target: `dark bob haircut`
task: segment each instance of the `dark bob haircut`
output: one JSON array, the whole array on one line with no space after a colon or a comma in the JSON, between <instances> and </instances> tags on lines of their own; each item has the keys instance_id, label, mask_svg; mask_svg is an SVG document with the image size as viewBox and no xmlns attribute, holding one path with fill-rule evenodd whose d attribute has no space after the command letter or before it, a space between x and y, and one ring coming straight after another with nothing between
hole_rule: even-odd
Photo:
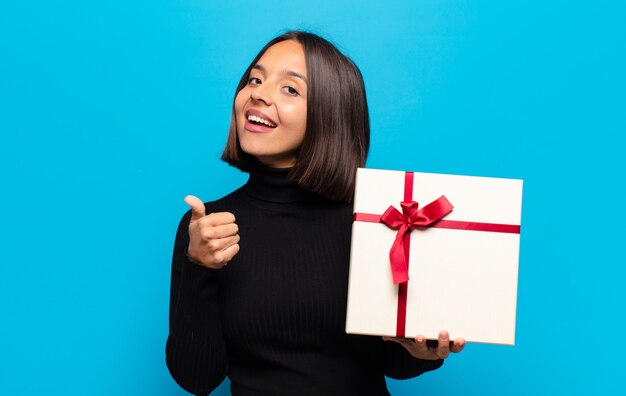
<instances>
[{"instance_id":1,"label":"dark bob haircut","mask_svg":"<svg viewBox=\"0 0 626 396\"><path fill-rule=\"evenodd\" d=\"M266 44L249 65L238 84L235 96L246 86L252 68L272 45L285 40L294 40L304 47L308 85L306 130L303 142L298 151L296 162L289 174L290 178L298 183L301 187L331 199L349 202L353 200L356 168L364 166L369 148L370 133L368 107L363 79L359 70L352 60L345 56L330 42L312 33L300 31L290 31L275 38ZM221 158L229 164L247 172L251 164L257 162L255 158L243 152L238 140L233 106L233 120L230 127L227 143Z\"/></svg>"}]
</instances>

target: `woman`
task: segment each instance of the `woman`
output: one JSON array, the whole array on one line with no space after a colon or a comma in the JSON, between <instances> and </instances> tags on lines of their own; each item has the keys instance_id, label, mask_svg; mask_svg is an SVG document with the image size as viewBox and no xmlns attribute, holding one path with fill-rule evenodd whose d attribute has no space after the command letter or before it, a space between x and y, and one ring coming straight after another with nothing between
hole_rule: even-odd
<instances>
[{"instance_id":1,"label":"woman","mask_svg":"<svg viewBox=\"0 0 626 396\"><path fill-rule=\"evenodd\" d=\"M326 40L310 33L294 31L275 38L264 47L246 70L237 88L230 131L222 159L251 175L246 185L221 199L204 204L197 198L189 195L185 200L192 209L180 221L174 248L170 308L170 332L166 349L166 360L172 376L184 389L196 394L208 394L229 375L233 395L387 395L384 375L396 378L409 378L439 367L450 351L459 352L465 343L459 338L450 346L446 331L440 334L438 346L429 348L423 336L386 343L379 337L348 335L344 333L352 210L351 203L356 168L364 165L369 145L369 119L363 80L357 66Z\"/></svg>"}]
</instances>

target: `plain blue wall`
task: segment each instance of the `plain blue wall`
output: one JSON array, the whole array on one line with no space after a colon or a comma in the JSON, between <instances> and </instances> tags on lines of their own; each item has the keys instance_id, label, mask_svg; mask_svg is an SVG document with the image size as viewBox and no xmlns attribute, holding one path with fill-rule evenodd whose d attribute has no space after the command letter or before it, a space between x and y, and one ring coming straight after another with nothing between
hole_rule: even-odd
<instances>
[{"instance_id":1,"label":"plain blue wall","mask_svg":"<svg viewBox=\"0 0 626 396\"><path fill-rule=\"evenodd\" d=\"M626 50L625 7L621 1L568 2L422 1L300 1L228 2L156 0L132 1L1 1L0 6L0 219L1 223L0 304L0 394L5 395L148 395L182 395L164 365L172 242L178 220L186 209L182 198L191 192L207 200L218 198L244 182L244 176L217 160L228 128L233 90L244 68L265 42L287 28L309 28L336 43L361 66L368 92L373 134L369 167L473 175L520 178L525 181L516 347L470 344L462 354L452 357L441 370L404 382L389 381L393 395L434 394L454 395L609 394L624 393L622 319L625 275L623 190L626 148ZM216 394L229 394L226 382Z\"/></svg>"}]
</instances>

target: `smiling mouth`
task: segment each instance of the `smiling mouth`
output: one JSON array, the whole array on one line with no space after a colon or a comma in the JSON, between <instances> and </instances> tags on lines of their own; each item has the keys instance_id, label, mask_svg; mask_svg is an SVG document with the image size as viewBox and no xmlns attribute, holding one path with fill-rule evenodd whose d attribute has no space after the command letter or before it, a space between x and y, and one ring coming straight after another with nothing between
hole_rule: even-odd
<instances>
[{"instance_id":1,"label":"smiling mouth","mask_svg":"<svg viewBox=\"0 0 626 396\"><path fill-rule=\"evenodd\" d=\"M262 125L274 128L278 125L264 118L254 115L250 114L248 115L247 116L247 120L253 124L258 125Z\"/></svg>"}]
</instances>

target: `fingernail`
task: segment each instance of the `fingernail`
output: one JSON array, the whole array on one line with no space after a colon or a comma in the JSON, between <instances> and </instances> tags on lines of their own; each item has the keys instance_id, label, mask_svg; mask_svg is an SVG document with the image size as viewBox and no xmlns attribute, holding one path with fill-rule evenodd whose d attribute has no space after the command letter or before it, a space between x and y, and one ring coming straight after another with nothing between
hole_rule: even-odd
<instances>
[{"instance_id":1,"label":"fingernail","mask_svg":"<svg viewBox=\"0 0 626 396\"><path fill-rule=\"evenodd\" d=\"M420 343L421 345L425 340L426 339L422 336L417 336L416 338L416 342Z\"/></svg>"}]
</instances>

